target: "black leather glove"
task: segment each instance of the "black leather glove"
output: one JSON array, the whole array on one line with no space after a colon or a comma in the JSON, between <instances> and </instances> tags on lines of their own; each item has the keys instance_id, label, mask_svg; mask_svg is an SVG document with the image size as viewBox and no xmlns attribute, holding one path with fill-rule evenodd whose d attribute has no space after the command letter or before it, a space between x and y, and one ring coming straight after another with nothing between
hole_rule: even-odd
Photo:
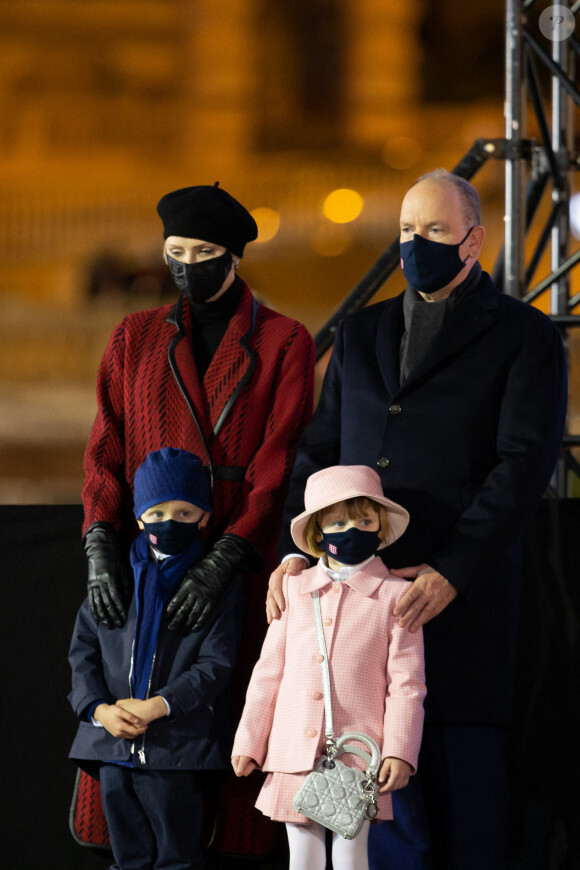
<instances>
[{"instance_id":1,"label":"black leather glove","mask_svg":"<svg viewBox=\"0 0 580 870\"><path fill-rule=\"evenodd\" d=\"M188 570L176 593L169 602L167 608L168 628L185 633L200 630L225 590L236 576L248 571L259 571L264 565L263 559L247 541L237 535L226 533L217 541L212 550Z\"/></svg>"},{"instance_id":2,"label":"black leather glove","mask_svg":"<svg viewBox=\"0 0 580 870\"><path fill-rule=\"evenodd\" d=\"M126 620L125 597L127 593L127 571L117 536L112 526L105 522L97 522L89 527L83 540L85 552L88 559L88 596L91 613L97 622L102 622L107 628L122 627Z\"/></svg>"}]
</instances>

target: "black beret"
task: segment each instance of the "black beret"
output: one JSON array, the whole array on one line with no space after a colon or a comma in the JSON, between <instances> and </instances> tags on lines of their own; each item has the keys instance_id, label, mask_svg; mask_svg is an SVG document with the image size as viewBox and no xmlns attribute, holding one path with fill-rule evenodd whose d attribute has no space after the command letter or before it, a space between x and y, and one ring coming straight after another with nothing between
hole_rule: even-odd
<instances>
[{"instance_id":1,"label":"black beret","mask_svg":"<svg viewBox=\"0 0 580 870\"><path fill-rule=\"evenodd\" d=\"M157 211L163 223L165 238L172 235L187 238L194 238L220 245L241 257L246 243L256 239L258 232L256 223L252 216L240 203L224 190L219 188L217 181L214 186L208 185L200 185L179 189L163 196L157 205Z\"/></svg>"}]
</instances>

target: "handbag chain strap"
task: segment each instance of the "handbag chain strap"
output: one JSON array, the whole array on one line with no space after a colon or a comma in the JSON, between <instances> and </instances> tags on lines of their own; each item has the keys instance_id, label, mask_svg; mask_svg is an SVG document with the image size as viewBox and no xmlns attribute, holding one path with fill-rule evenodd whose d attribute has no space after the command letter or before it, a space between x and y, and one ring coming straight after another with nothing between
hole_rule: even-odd
<instances>
[{"instance_id":1,"label":"handbag chain strap","mask_svg":"<svg viewBox=\"0 0 580 870\"><path fill-rule=\"evenodd\" d=\"M320 663L321 665L325 713L325 733L327 744L327 751L331 759L336 753L336 746L334 738L334 733L331 701L330 678L326 645L322 623L319 589L313 592L313 602L318 646L321 659Z\"/></svg>"}]
</instances>

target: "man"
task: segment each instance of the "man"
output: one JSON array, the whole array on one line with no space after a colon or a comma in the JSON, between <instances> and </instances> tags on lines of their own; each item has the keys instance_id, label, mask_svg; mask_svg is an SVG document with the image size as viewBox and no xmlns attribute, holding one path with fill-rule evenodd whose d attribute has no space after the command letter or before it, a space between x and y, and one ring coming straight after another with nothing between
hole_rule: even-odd
<instances>
[{"instance_id":1,"label":"man","mask_svg":"<svg viewBox=\"0 0 580 870\"><path fill-rule=\"evenodd\" d=\"M391 573L414 580L394 612L411 632L424 625L427 694L426 723L418 774L394 802L395 823L374 827L370 849L372 868L467 870L504 870L507 858L507 791L504 752L513 686L520 589L520 536L551 476L560 447L566 406L566 365L560 336L542 313L500 293L477 262L484 238L478 195L467 181L441 170L422 177L406 194L401 209L401 265L408 284L403 294L347 317L339 329L317 410L300 442L287 503L288 517L300 513L305 478L321 466L364 463L379 470L386 495L405 506L412 517L407 532L387 553ZM271 577L267 605L269 619L277 617L283 602L279 583L284 572L295 573L304 563L291 557ZM422 801L427 813L429 833L422 823ZM283 553L291 553L291 545L283 541Z\"/></svg>"}]
</instances>

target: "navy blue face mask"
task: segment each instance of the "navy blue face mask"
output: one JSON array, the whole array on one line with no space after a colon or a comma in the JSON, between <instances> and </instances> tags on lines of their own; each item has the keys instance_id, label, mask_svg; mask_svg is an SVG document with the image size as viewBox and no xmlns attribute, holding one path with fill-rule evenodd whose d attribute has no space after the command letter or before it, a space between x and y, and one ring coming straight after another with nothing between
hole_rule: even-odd
<instances>
[{"instance_id":1,"label":"navy blue face mask","mask_svg":"<svg viewBox=\"0 0 580 870\"><path fill-rule=\"evenodd\" d=\"M461 241L456 244L447 244L424 238L418 234L414 234L413 239L409 241L400 243L401 267L404 275L411 287L420 292L430 294L447 286L459 273L464 266L467 260L462 261L459 255L459 247L468 237L474 227L472 226Z\"/></svg>"},{"instance_id":2,"label":"navy blue face mask","mask_svg":"<svg viewBox=\"0 0 580 870\"><path fill-rule=\"evenodd\" d=\"M348 565L355 565L361 563L375 554L381 542L378 531L362 530L353 526L345 531L329 533L324 533L321 529L322 540L317 542L320 548L336 561Z\"/></svg>"},{"instance_id":3,"label":"navy blue face mask","mask_svg":"<svg viewBox=\"0 0 580 870\"><path fill-rule=\"evenodd\" d=\"M160 521L162 522L143 523L147 542L165 555L177 555L190 547L201 538L201 532L198 523L186 523L173 520Z\"/></svg>"},{"instance_id":4,"label":"navy blue face mask","mask_svg":"<svg viewBox=\"0 0 580 870\"><path fill-rule=\"evenodd\" d=\"M180 292L184 294L193 303L203 303L217 294L222 287L231 269L233 258L230 251L226 251L223 255L199 262L193 263L183 263L167 255L167 262L173 279Z\"/></svg>"}]
</instances>

